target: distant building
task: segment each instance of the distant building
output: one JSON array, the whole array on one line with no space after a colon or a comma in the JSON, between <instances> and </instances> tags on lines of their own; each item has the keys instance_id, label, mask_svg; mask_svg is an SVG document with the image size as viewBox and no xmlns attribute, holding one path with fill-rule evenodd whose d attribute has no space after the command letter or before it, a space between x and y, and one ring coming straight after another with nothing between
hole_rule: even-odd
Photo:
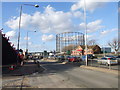
<instances>
[{"instance_id":1,"label":"distant building","mask_svg":"<svg viewBox=\"0 0 120 90\"><path fill-rule=\"evenodd\" d=\"M109 47L103 47L102 46L101 51L107 53L111 53L111 48Z\"/></svg>"},{"instance_id":2,"label":"distant building","mask_svg":"<svg viewBox=\"0 0 120 90\"><path fill-rule=\"evenodd\" d=\"M101 53L101 48L97 45L88 46L87 53L85 50L85 46L81 45L79 45L74 51L73 49L71 55L80 55L93 54L97 54Z\"/></svg>"},{"instance_id":3,"label":"distant building","mask_svg":"<svg viewBox=\"0 0 120 90\"><path fill-rule=\"evenodd\" d=\"M43 56L43 52L30 52L32 53L28 53L36 56Z\"/></svg>"}]
</instances>

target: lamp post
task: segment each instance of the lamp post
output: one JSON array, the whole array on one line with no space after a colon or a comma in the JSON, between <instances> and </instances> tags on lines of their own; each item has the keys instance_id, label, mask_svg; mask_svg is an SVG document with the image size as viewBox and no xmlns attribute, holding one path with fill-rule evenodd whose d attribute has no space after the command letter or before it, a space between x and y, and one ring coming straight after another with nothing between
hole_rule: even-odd
<instances>
[{"instance_id":1,"label":"lamp post","mask_svg":"<svg viewBox=\"0 0 120 90\"><path fill-rule=\"evenodd\" d=\"M104 45L105 47L104 42L103 40L102 50L105 58L105 48ZM102 34L104 32L102 29Z\"/></svg>"},{"instance_id":2,"label":"lamp post","mask_svg":"<svg viewBox=\"0 0 120 90\"><path fill-rule=\"evenodd\" d=\"M86 67L88 65L87 54L87 26L86 13L86 1L84 0L84 17L85 29L85 46L86 58Z\"/></svg>"},{"instance_id":3,"label":"lamp post","mask_svg":"<svg viewBox=\"0 0 120 90\"><path fill-rule=\"evenodd\" d=\"M21 22L22 11L22 4L20 7L20 13L19 26L18 37L17 50L19 50L20 37L20 34ZM23 4L23 5L32 6L36 7L37 8L40 6L36 4L37 5L27 4Z\"/></svg>"},{"instance_id":4,"label":"lamp post","mask_svg":"<svg viewBox=\"0 0 120 90\"><path fill-rule=\"evenodd\" d=\"M29 32L37 32L35 31L27 31L27 35L26 44L26 51L28 54L28 36Z\"/></svg>"}]
</instances>

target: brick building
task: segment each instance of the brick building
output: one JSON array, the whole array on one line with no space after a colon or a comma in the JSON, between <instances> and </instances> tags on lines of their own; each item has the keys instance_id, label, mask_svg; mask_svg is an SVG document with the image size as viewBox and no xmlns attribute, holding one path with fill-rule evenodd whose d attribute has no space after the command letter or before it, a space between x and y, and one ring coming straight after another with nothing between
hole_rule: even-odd
<instances>
[{"instance_id":1,"label":"brick building","mask_svg":"<svg viewBox=\"0 0 120 90\"><path fill-rule=\"evenodd\" d=\"M97 45L88 46L87 52L86 54L85 47L86 46L82 46L80 45L76 47L75 50L72 50L71 55L80 55L93 54L97 54L101 53L101 48Z\"/></svg>"}]
</instances>

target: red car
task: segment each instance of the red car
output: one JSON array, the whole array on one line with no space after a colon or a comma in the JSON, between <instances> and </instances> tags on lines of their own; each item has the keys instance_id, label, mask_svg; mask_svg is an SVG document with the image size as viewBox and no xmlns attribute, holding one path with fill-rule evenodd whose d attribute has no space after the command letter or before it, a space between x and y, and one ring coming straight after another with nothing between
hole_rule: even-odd
<instances>
[{"instance_id":1,"label":"red car","mask_svg":"<svg viewBox=\"0 0 120 90\"><path fill-rule=\"evenodd\" d=\"M70 62L79 62L81 59L77 57L69 57L68 60Z\"/></svg>"}]
</instances>

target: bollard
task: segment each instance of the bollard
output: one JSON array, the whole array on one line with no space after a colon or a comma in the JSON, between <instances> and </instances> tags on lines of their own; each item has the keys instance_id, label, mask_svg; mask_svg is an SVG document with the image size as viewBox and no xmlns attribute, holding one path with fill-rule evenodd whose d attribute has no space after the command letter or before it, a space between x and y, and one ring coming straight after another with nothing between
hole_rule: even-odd
<instances>
[{"instance_id":1,"label":"bollard","mask_svg":"<svg viewBox=\"0 0 120 90\"><path fill-rule=\"evenodd\" d=\"M37 66L40 67L39 61L37 61Z\"/></svg>"}]
</instances>

